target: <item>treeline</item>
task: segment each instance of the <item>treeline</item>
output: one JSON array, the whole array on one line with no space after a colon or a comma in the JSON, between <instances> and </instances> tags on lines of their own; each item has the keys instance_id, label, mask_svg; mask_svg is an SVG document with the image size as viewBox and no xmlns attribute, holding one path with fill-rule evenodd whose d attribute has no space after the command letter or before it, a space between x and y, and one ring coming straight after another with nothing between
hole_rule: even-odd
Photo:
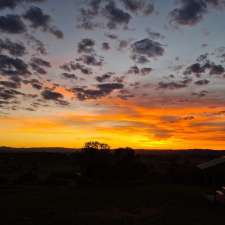
<instances>
[{"instance_id":1,"label":"treeline","mask_svg":"<svg viewBox=\"0 0 225 225\"><path fill-rule=\"evenodd\" d=\"M121 148L110 150L110 146L104 143L94 142L86 142L81 151L69 152L57 151L59 152L32 152L24 151L20 152L12 151L5 151L0 154L0 185L63 185L80 186L103 185L133 185L159 183L171 183L196 184L201 181L199 173L196 167L197 164L212 158L208 153L199 155L183 154L167 154L162 153L142 154L130 148Z\"/></svg>"}]
</instances>

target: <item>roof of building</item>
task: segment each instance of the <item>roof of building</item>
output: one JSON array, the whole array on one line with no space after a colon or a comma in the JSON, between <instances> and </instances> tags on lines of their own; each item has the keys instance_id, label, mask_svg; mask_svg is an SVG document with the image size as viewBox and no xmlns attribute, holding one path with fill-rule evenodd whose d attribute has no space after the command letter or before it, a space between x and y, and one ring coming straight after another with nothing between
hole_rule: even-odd
<instances>
[{"instance_id":1,"label":"roof of building","mask_svg":"<svg viewBox=\"0 0 225 225\"><path fill-rule=\"evenodd\" d=\"M197 165L197 167L203 170L208 168L213 167L220 164L225 163L225 156L222 157L218 158L217 158L201 164Z\"/></svg>"}]
</instances>

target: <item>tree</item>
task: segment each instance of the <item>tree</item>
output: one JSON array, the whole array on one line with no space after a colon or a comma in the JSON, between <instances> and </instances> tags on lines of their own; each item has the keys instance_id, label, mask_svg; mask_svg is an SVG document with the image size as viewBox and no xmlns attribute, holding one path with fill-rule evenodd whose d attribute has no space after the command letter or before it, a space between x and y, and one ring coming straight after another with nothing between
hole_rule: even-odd
<instances>
[{"instance_id":1,"label":"tree","mask_svg":"<svg viewBox=\"0 0 225 225\"><path fill-rule=\"evenodd\" d=\"M97 142L99 141L89 141L91 142L86 142L83 148L83 150L87 150L100 151L110 150L110 146L108 144Z\"/></svg>"}]
</instances>

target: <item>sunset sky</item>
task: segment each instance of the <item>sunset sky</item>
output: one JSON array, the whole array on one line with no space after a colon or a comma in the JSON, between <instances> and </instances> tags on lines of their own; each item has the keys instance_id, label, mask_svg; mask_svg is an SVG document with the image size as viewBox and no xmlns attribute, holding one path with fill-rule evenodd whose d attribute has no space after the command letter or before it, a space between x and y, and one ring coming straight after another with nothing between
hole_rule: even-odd
<instances>
[{"instance_id":1,"label":"sunset sky","mask_svg":"<svg viewBox=\"0 0 225 225\"><path fill-rule=\"evenodd\" d=\"M219 0L77 0L0 0L0 146L27 147L57 146L68 147L81 147L85 141L94 140L108 143L112 147L125 146L147 149L177 149L200 148L225 149L225 1Z\"/></svg>"}]
</instances>

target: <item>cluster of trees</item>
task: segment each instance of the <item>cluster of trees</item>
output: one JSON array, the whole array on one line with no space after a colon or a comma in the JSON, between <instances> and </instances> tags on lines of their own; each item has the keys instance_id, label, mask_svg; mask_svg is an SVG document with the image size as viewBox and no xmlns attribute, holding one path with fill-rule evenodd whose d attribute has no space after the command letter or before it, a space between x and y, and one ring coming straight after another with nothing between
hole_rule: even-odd
<instances>
[{"instance_id":1,"label":"cluster of trees","mask_svg":"<svg viewBox=\"0 0 225 225\"><path fill-rule=\"evenodd\" d=\"M84 145L81 157L81 165L82 177L84 181L92 183L111 184L118 183L122 184L123 183L140 182L143 177L147 175L147 169L146 167L135 153L134 149L128 148L120 148L110 151L110 145L106 144L94 141L95 142L88 142Z\"/></svg>"},{"instance_id":2,"label":"cluster of trees","mask_svg":"<svg viewBox=\"0 0 225 225\"><path fill-rule=\"evenodd\" d=\"M110 150L110 146L108 144L97 142L99 141L89 141L91 142L86 142L83 148L84 151L91 151L89 150L96 151L106 151Z\"/></svg>"}]
</instances>

